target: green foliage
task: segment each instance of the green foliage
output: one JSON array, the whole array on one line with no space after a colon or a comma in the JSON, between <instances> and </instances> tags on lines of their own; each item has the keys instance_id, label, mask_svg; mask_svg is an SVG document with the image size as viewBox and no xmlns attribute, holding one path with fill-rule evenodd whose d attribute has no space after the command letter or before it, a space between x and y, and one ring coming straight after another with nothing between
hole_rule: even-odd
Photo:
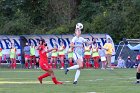
<instances>
[{"instance_id":1,"label":"green foliage","mask_svg":"<svg viewBox=\"0 0 140 93\"><path fill-rule=\"evenodd\" d=\"M0 34L18 35L23 34L73 34L74 29L77 22L80 22L84 24L84 28L83 33L107 33L112 36L116 43L118 43L123 37L130 38L139 38L140 30L139 32L140 26L140 0L0 0Z\"/></svg>"}]
</instances>

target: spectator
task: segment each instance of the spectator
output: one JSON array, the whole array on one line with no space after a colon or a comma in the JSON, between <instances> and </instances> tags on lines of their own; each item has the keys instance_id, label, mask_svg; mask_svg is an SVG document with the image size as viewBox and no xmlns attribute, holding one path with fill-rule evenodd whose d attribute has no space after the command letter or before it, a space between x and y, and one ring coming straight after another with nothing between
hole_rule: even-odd
<instances>
[{"instance_id":1,"label":"spectator","mask_svg":"<svg viewBox=\"0 0 140 93\"><path fill-rule=\"evenodd\" d=\"M98 51L102 64L102 68L100 69L106 69L106 63L105 50L100 46L99 45L99 50Z\"/></svg>"},{"instance_id":2,"label":"spectator","mask_svg":"<svg viewBox=\"0 0 140 93\"><path fill-rule=\"evenodd\" d=\"M125 61L121 58L123 57L119 57L117 61L118 61L117 67L120 68L126 68L125 63Z\"/></svg>"},{"instance_id":3,"label":"spectator","mask_svg":"<svg viewBox=\"0 0 140 93\"><path fill-rule=\"evenodd\" d=\"M107 64L106 63L107 67L109 67L110 69L114 69L113 68L111 65L111 59L113 51L114 51L111 39L109 37L107 40L107 44L106 42L105 45L102 47L106 50L106 54Z\"/></svg>"},{"instance_id":4,"label":"spectator","mask_svg":"<svg viewBox=\"0 0 140 93\"><path fill-rule=\"evenodd\" d=\"M28 68L28 63L30 60L30 47L27 42L26 45L24 48L24 52L25 64L25 68L28 69L29 67Z\"/></svg>"},{"instance_id":5,"label":"spectator","mask_svg":"<svg viewBox=\"0 0 140 93\"><path fill-rule=\"evenodd\" d=\"M129 55L126 61L126 68L133 68L133 67L135 63L132 61L130 56Z\"/></svg>"}]
</instances>

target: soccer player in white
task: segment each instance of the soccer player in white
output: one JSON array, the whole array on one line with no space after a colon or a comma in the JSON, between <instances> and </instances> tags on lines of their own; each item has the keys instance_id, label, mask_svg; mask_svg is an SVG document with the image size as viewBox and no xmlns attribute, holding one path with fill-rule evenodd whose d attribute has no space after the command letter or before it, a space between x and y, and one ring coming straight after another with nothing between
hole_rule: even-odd
<instances>
[{"instance_id":1,"label":"soccer player in white","mask_svg":"<svg viewBox=\"0 0 140 93\"><path fill-rule=\"evenodd\" d=\"M77 81L80 75L80 69L84 68L83 67L83 60L84 50L84 46L83 48L84 43L86 43L90 44L94 42L90 41L92 42L87 42L87 40L82 37L80 37L81 33L81 29L77 29L76 27L75 32L76 36L74 37L73 38L71 42L70 46L74 48L73 57L77 64L68 68L65 70L65 74L67 74L69 70L76 69L77 70L75 76L75 78L73 84L77 84Z\"/></svg>"}]
</instances>

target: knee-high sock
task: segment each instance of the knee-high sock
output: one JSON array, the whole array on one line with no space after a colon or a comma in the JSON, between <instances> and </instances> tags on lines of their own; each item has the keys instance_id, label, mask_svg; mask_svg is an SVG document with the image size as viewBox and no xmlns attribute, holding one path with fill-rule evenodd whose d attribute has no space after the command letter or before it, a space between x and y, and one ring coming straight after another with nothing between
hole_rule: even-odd
<instances>
[{"instance_id":1,"label":"knee-high sock","mask_svg":"<svg viewBox=\"0 0 140 93\"><path fill-rule=\"evenodd\" d=\"M64 68L64 62L61 62L61 68Z\"/></svg>"},{"instance_id":2,"label":"knee-high sock","mask_svg":"<svg viewBox=\"0 0 140 93\"><path fill-rule=\"evenodd\" d=\"M140 73L137 72L136 75L136 79L139 80L140 78Z\"/></svg>"},{"instance_id":3,"label":"knee-high sock","mask_svg":"<svg viewBox=\"0 0 140 93\"><path fill-rule=\"evenodd\" d=\"M73 69L78 69L79 67L79 65L75 65L73 66L72 66L66 69L70 70Z\"/></svg>"},{"instance_id":4,"label":"knee-high sock","mask_svg":"<svg viewBox=\"0 0 140 93\"><path fill-rule=\"evenodd\" d=\"M25 68L28 68L28 62L25 62Z\"/></svg>"},{"instance_id":5,"label":"knee-high sock","mask_svg":"<svg viewBox=\"0 0 140 93\"><path fill-rule=\"evenodd\" d=\"M73 66L73 64L71 60L69 63L70 66Z\"/></svg>"},{"instance_id":6,"label":"knee-high sock","mask_svg":"<svg viewBox=\"0 0 140 93\"><path fill-rule=\"evenodd\" d=\"M77 81L80 75L80 70L78 68L75 75L75 77L74 81Z\"/></svg>"},{"instance_id":7,"label":"knee-high sock","mask_svg":"<svg viewBox=\"0 0 140 93\"><path fill-rule=\"evenodd\" d=\"M32 69L32 61L34 60L30 60L30 66Z\"/></svg>"},{"instance_id":8,"label":"knee-high sock","mask_svg":"<svg viewBox=\"0 0 140 93\"><path fill-rule=\"evenodd\" d=\"M46 73L38 77L41 79L45 78L46 77L50 76L50 74L48 73Z\"/></svg>"},{"instance_id":9,"label":"knee-high sock","mask_svg":"<svg viewBox=\"0 0 140 93\"><path fill-rule=\"evenodd\" d=\"M89 66L89 62L87 60L86 62L86 68L90 67Z\"/></svg>"},{"instance_id":10,"label":"knee-high sock","mask_svg":"<svg viewBox=\"0 0 140 93\"><path fill-rule=\"evenodd\" d=\"M54 84L57 84L59 81L55 78L57 77L52 77L52 82L53 80Z\"/></svg>"}]
</instances>

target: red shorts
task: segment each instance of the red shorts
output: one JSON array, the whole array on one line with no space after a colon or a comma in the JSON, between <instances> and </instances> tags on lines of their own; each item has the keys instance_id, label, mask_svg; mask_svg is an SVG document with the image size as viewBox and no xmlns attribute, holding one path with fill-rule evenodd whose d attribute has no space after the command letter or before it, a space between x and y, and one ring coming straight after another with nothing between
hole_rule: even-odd
<instances>
[{"instance_id":1,"label":"red shorts","mask_svg":"<svg viewBox=\"0 0 140 93\"><path fill-rule=\"evenodd\" d=\"M63 57L64 59L65 55L59 55L59 58Z\"/></svg>"},{"instance_id":2,"label":"red shorts","mask_svg":"<svg viewBox=\"0 0 140 93\"><path fill-rule=\"evenodd\" d=\"M28 59L30 58L30 55L25 55L24 57Z\"/></svg>"},{"instance_id":3,"label":"red shorts","mask_svg":"<svg viewBox=\"0 0 140 93\"><path fill-rule=\"evenodd\" d=\"M30 56L31 60L33 58L36 58L35 55Z\"/></svg>"},{"instance_id":4,"label":"red shorts","mask_svg":"<svg viewBox=\"0 0 140 93\"><path fill-rule=\"evenodd\" d=\"M92 58L95 59L93 60L100 59L100 56L97 56Z\"/></svg>"},{"instance_id":5,"label":"red shorts","mask_svg":"<svg viewBox=\"0 0 140 93\"><path fill-rule=\"evenodd\" d=\"M43 63L41 65L40 63L40 68L43 70L47 71L47 70L51 69L51 66L49 64Z\"/></svg>"},{"instance_id":6,"label":"red shorts","mask_svg":"<svg viewBox=\"0 0 140 93\"><path fill-rule=\"evenodd\" d=\"M53 58L57 58L57 56L50 56Z\"/></svg>"},{"instance_id":7,"label":"red shorts","mask_svg":"<svg viewBox=\"0 0 140 93\"><path fill-rule=\"evenodd\" d=\"M90 59L91 56L89 55L85 55L84 58L86 59Z\"/></svg>"}]
</instances>

